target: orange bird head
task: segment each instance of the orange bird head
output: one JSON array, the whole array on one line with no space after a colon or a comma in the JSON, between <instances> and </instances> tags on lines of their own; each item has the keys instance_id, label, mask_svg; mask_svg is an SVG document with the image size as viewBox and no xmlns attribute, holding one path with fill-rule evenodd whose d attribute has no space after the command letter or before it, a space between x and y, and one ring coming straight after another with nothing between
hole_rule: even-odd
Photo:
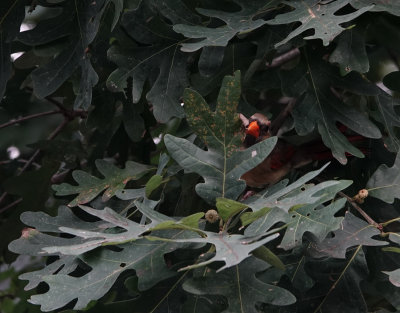
<instances>
[{"instance_id":1,"label":"orange bird head","mask_svg":"<svg viewBox=\"0 0 400 313\"><path fill-rule=\"evenodd\" d=\"M246 134L249 135L250 135L257 139L260 135L260 128L257 121L251 121L246 130Z\"/></svg>"}]
</instances>

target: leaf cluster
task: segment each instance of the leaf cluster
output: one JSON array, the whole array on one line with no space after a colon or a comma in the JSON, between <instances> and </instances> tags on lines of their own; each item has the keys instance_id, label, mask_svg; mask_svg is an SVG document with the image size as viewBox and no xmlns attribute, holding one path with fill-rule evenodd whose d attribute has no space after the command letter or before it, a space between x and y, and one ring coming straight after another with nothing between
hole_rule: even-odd
<instances>
[{"instance_id":1,"label":"leaf cluster","mask_svg":"<svg viewBox=\"0 0 400 313\"><path fill-rule=\"evenodd\" d=\"M38 0L30 1L6 0L0 7L0 224L1 230L0 259L11 266L0 266L0 306L2 312L74 311L101 312L367 312L400 312L400 216L400 40L400 4L384 0L255 0L251 1L129 0ZM267 137L245 148L245 118L260 112L271 120ZM271 183L250 188L246 183L246 173L265 164L271 165L263 175L271 175ZM27 281L23 292L20 281Z\"/></svg>"}]
</instances>

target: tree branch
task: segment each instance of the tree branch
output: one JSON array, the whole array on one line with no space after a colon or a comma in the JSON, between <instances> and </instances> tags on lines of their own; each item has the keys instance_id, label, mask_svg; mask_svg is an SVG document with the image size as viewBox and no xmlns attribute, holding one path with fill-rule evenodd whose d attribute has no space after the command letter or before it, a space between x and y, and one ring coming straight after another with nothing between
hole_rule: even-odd
<instances>
[{"instance_id":1,"label":"tree branch","mask_svg":"<svg viewBox=\"0 0 400 313\"><path fill-rule=\"evenodd\" d=\"M382 225L379 224L370 217L352 198L342 192L338 192L339 195L347 199L348 202L362 215L369 224L381 230L382 229Z\"/></svg>"},{"instance_id":2,"label":"tree branch","mask_svg":"<svg viewBox=\"0 0 400 313\"><path fill-rule=\"evenodd\" d=\"M298 56L300 55L300 50L297 48L295 48L273 59L270 63L266 63L267 68L275 68L280 66L294 59Z\"/></svg>"},{"instance_id":3,"label":"tree branch","mask_svg":"<svg viewBox=\"0 0 400 313\"><path fill-rule=\"evenodd\" d=\"M0 129L25 121L36 118L44 116L52 115L57 114L63 114L63 111L61 110L52 110L54 111L50 111L38 113L30 115L16 119L11 120L8 122L0 125Z\"/></svg>"},{"instance_id":4,"label":"tree branch","mask_svg":"<svg viewBox=\"0 0 400 313\"><path fill-rule=\"evenodd\" d=\"M72 119L68 117L65 117L64 121L46 138L49 140L51 140L55 138L64 128ZM20 176L35 160L38 156L40 152L40 149L37 149L31 157L25 164L24 166L16 176ZM15 201L14 202L7 206L0 209L0 213L1 213L19 203L19 202ZM0 203L3 201L8 194L8 192L4 192L1 196L0 199Z\"/></svg>"}]
</instances>

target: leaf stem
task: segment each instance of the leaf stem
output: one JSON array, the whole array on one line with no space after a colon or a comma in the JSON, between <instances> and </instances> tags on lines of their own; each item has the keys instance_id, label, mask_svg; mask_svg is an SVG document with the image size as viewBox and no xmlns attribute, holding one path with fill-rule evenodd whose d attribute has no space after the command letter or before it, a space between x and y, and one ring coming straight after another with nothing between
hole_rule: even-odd
<instances>
[{"instance_id":1,"label":"leaf stem","mask_svg":"<svg viewBox=\"0 0 400 313\"><path fill-rule=\"evenodd\" d=\"M275 68L280 66L292 60L298 56L300 55L300 50L297 48L295 48L275 58L269 63L266 64L267 68Z\"/></svg>"},{"instance_id":2,"label":"leaf stem","mask_svg":"<svg viewBox=\"0 0 400 313\"><path fill-rule=\"evenodd\" d=\"M374 220L359 206L356 203L352 198L340 191L341 192L338 192L339 195L347 199L348 202L361 214L370 225L372 225L380 230L382 229L382 226L379 224Z\"/></svg>"},{"instance_id":3,"label":"leaf stem","mask_svg":"<svg viewBox=\"0 0 400 313\"><path fill-rule=\"evenodd\" d=\"M20 198L15 201L0 209L0 214L1 214L10 208L16 206L14 205L18 205L21 201L22 203L22 200L24 199Z\"/></svg>"},{"instance_id":4,"label":"leaf stem","mask_svg":"<svg viewBox=\"0 0 400 313\"><path fill-rule=\"evenodd\" d=\"M392 219L388 221L381 223L379 224L383 227L386 226L394 222L399 221L400 221L400 217L398 217L393 219Z\"/></svg>"},{"instance_id":5,"label":"leaf stem","mask_svg":"<svg viewBox=\"0 0 400 313\"><path fill-rule=\"evenodd\" d=\"M336 287L336 286L340 281L351 264L362 247L362 245L359 245L355 252L353 254L351 258L341 273L339 277L333 284L318 307L315 309L314 313L317 313L318 311L322 312L321 309L324 303L329 295Z\"/></svg>"},{"instance_id":6,"label":"leaf stem","mask_svg":"<svg viewBox=\"0 0 400 313\"><path fill-rule=\"evenodd\" d=\"M177 281L164 296L156 305L149 313L153 313L169 295L177 286L190 271L186 271Z\"/></svg>"}]
</instances>

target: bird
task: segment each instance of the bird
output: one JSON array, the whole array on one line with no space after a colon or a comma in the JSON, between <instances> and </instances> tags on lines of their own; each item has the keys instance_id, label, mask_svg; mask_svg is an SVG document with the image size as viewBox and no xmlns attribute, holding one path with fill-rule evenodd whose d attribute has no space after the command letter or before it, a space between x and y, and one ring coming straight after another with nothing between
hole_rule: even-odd
<instances>
[{"instance_id":1,"label":"bird","mask_svg":"<svg viewBox=\"0 0 400 313\"><path fill-rule=\"evenodd\" d=\"M259 165L242 175L241 179L245 181L248 187L261 188L277 183L282 179L291 171L303 167L315 161L334 159L331 152L321 141L313 141L303 145L297 146L285 141L280 138L271 153ZM243 149L247 148L257 143L270 137L276 133L270 129L273 127L272 123L266 116L261 113L256 113L248 119L241 113L239 116L245 130L245 136L243 142ZM365 142L366 138L359 136L347 136L349 141L356 143L358 147L360 142ZM346 126L342 125L338 128L343 132L347 130ZM367 149L361 149L365 154Z\"/></svg>"}]
</instances>

